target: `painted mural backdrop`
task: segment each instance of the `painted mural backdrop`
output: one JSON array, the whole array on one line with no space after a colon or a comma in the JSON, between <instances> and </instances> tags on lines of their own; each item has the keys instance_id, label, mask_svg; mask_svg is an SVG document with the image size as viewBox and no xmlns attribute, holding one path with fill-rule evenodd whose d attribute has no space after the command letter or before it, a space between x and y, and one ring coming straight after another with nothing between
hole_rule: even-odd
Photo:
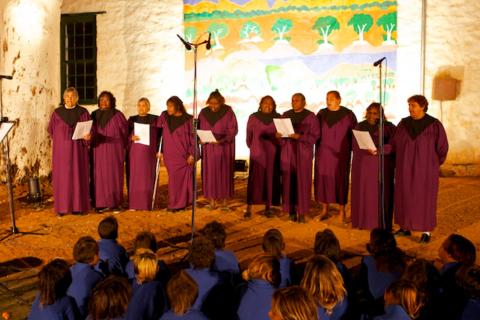
<instances>
[{"instance_id":1,"label":"painted mural backdrop","mask_svg":"<svg viewBox=\"0 0 480 320\"><path fill-rule=\"evenodd\" d=\"M387 92L385 96L388 116L388 101L393 100L395 81L396 55L397 1L344 0L184 0L184 36L189 41L206 39L210 31L212 38L212 49L207 52L203 46L199 51L198 76L199 107L203 107L209 92L218 88L226 98L228 104L234 108L239 124L239 134L237 138L237 157L248 157L248 150L245 145L245 128L248 116L258 108L258 100L269 93L276 99L278 111L282 112L290 108L290 96L296 92L303 92L307 99L307 108L315 112L325 107L325 93L330 90L340 90L343 105L353 110L360 119L368 104L378 100L378 69L372 66L373 61L387 56L386 80ZM190 104L192 100L193 54L186 51L186 102Z\"/></svg>"}]
</instances>

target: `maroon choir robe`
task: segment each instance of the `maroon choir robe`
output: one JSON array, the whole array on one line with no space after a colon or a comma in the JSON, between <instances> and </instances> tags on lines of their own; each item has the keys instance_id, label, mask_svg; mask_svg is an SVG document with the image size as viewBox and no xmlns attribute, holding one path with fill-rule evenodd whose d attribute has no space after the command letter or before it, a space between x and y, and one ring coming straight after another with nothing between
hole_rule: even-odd
<instances>
[{"instance_id":1,"label":"maroon choir robe","mask_svg":"<svg viewBox=\"0 0 480 320\"><path fill-rule=\"evenodd\" d=\"M129 144L128 156L129 186L128 190L129 202L129 209L142 210L151 210L152 201L156 170L156 155L158 151L159 129L154 125L158 117L154 115L149 114L145 116L131 116L128 120L130 131L128 146ZM134 142L130 139L134 134L134 123L147 124L150 126L150 145L146 145Z\"/></svg>"},{"instance_id":2,"label":"maroon choir robe","mask_svg":"<svg viewBox=\"0 0 480 320\"><path fill-rule=\"evenodd\" d=\"M235 139L238 129L237 121L234 113L231 107L227 105L223 105L218 112L213 112L207 107L203 108L199 115L199 128L202 130L211 130L219 144L210 143L202 145L202 182L204 197L211 199L226 199L233 196L234 188Z\"/></svg>"},{"instance_id":3,"label":"maroon choir robe","mask_svg":"<svg viewBox=\"0 0 480 320\"><path fill-rule=\"evenodd\" d=\"M421 120L415 120L410 117L404 118L399 124L392 140L392 147L396 155L395 187L394 202L394 213L395 221L404 230L429 231L433 230L436 224L436 213L440 166L445 161L448 150L448 140L443 126L440 121L426 114Z\"/></svg>"},{"instance_id":4,"label":"maroon choir robe","mask_svg":"<svg viewBox=\"0 0 480 320\"><path fill-rule=\"evenodd\" d=\"M317 115L320 125L320 137L316 145L315 164L315 197L316 201L326 203L337 203L341 205L346 205L348 198L349 179L351 154L352 148L352 129L357 125L357 120L353 112L345 107L341 107L339 111L331 111L326 108L319 111Z\"/></svg>"},{"instance_id":5,"label":"maroon choir robe","mask_svg":"<svg viewBox=\"0 0 480 320\"><path fill-rule=\"evenodd\" d=\"M246 143L250 150L249 171L247 194L247 204L253 204L278 205L280 193L280 175L279 160L280 152L278 139L275 137L276 129L272 119L281 117L278 113L266 114L259 111L250 116L247 123Z\"/></svg>"},{"instance_id":6,"label":"maroon choir robe","mask_svg":"<svg viewBox=\"0 0 480 320\"><path fill-rule=\"evenodd\" d=\"M300 139L281 138L281 156L282 186L283 190L282 194L283 208L284 212L294 213L301 215L308 214L311 202L312 174L313 147L319 135L320 131L318 120L313 112L306 109L300 112L294 112L293 109L284 113L282 117L291 119L295 132L301 135Z\"/></svg>"},{"instance_id":7,"label":"maroon choir robe","mask_svg":"<svg viewBox=\"0 0 480 320\"><path fill-rule=\"evenodd\" d=\"M353 151L351 185L351 215L352 227L357 228L370 230L383 226L382 217L379 213L379 181L378 179L379 157L370 154L367 150L363 150L359 148L357 141L353 138ZM395 162L394 156L389 152L391 146L389 144L391 139L395 132L396 126L389 122L384 122L384 181L385 229L391 229L393 213L393 189ZM378 125L370 125L366 120L359 123L355 128L356 130L369 132L378 149L379 134Z\"/></svg>"},{"instance_id":8,"label":"maroon choir robe","mask_svg":"<svg viewBox=\"0 0 480 320\"><path fill-rule=\"evenodd\" d=\"M124 164L128 135L128 123L121 111L115 109L103 110L98 109L91 114L94 120L93 129L94 134L92 147L93 151L93 185L94 191L93 195L96 208L113 208L118 207L122 204L123 198L124 174Z\"/></svg>"},{"instance_id":9,"label":"maroon choir robe","mask_svg":"<svg viewBox=\"0 0 480 320\"><path fill-rule=\"evenodd\" d=\"M184 114L178 117L169 115L165 110L157 121L157 126L162 128L163 135L162 146L164 163L167 169L168 175L168 209L182 209L189 205L192 201L193 195L192 181L193 175L193 166L187 164L188 157L194 155L195 138L193 134L193 127L192 116L188 114Z\"/></svg>"},{"instance_id":10,"label":"maroon choir robe","mask_svg":"<svg viewBox=\"0 0 480 320\"><path fill-rule=\"evenodd\" d=\"M48 131L53 141L52 146L52 170L54 201L54 207L57 214L76 212L86 212L90 210L89 172L89 142L82 140L72 140L73 133L77 122L90 120L90 116L86 108L77 106L72 109L66 109L63 105L54 111L50 120Z\"/></svg>"}]
</instances>

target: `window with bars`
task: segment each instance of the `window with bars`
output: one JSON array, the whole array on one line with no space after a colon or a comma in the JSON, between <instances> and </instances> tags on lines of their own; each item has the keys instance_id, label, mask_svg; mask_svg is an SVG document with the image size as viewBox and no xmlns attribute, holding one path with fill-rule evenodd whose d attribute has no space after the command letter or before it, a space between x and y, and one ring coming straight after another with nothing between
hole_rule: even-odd
<instances>
[{"instance_id":1,"label":"window with bars","mask_svg":"<svg viewBox=\"0 0 480 320\"><path fill-rule=\"evenodd\" d=\"M96 13L83 13L81 14L65 14L61 16L61 92L63 93L66 88L73 86L79 91L79 104L95 104L97 101L97 68L96 53L97 49L96 44Z\"/></svg>"}]
</instances>

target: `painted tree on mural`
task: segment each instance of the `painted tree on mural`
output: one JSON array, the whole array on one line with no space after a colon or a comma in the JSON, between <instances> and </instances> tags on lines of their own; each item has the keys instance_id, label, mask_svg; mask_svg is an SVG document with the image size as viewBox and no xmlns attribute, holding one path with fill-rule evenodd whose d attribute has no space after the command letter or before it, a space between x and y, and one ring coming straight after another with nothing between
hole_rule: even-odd
<instances>
[{"instance_id":1,"label":"painted tree on mural","mask_svg":"<svg viewBox=\"0 0 480 320\"><path fill-rule=\"evenodd\" d=\"M240 38L243 40L240 42L259 42L264 40L260 38L261 31L261 28L259 24L255 22L251 21L248 21L243 24L241 29L240 32Z\"/></svg>"},{"instance_id":2,"label":"painted tree on mural","mask_svg":"<svg viewBox=\"0 0 480 320\"><path fill-rule=\"evenodd\" d=\"M324 17L319 17L316 21L313 27L313 29L317 31L322 37L322 39L317 41L317 43L321 43L322 46L331 46L328 41L328 36L335 30L339 30L340 26L338 21L335 17L331 16L322 16Z\"/></svg>"},{"instance_id":3,"label":"painted tree on mural","mask_svg":"<svg viewBox=\"0 0 480 320\"><path fill-rule=\"evenodd\" d=\"M291 30L293 26L293 23L291 19L280 18L275 21L275 22L272 27L272 31L276 33L279 36L274 39L282 42L283 41L287 41L291 38L283 36L287 33L287 32Z\"/></svg>"},{"instance_id":4,"label":"painted tree on mural","mask_svg":"<svg viewBox=\"0 0 480 320\"><path fill-rule=\"evenodd\" d=\"M194 41L197 34L197 28L196 28L192 26L188 26L190 27L186 27L184 31L185 38L187 42L192 42Z\"/></svg>"},{"instance_id":5,"label":"painted tree on mural","mask_svg":"<svg viewBox=\"0 0 480 320\"><path fill-rule=\"evenodd\" d=\"M223 49L223 47L220 41L220 39L221 39L225 38L228 34L229 30L228 25L225 23L213 23L208 27L207 31L211 33L213 37L214 41L213 48L215 50Z\"/></svg>"},{"instance_id":6,"label":"painted tree on mural","mask_svg":"<svg viewBox=\"0 0 480 320\"><path fill-rule=\"evenodd\" d=\"M380 17L377 21L377 26L381 26L386 33L386 38L384 42L386 44L394 44L395 42L396 41L392 39L392 35L393 31L397 30L397 13L395 12L391 12L389 13L384 15Z\"/></svg>"},{"instance_id":7,"label":"painted tree on mural","mask_svg":"<svg viewBox=\"0 0 480 320\"><path fill-rule=\"evenodd\" d=\"M355 32L359 34L359 40L360 44L365 42L364 37L364 33L368 32L371 28L373 25L373 17L367 14L356 14L349 20L348 24L350 27L350 25L354 27Z\"/></svg>"}]
</instances>

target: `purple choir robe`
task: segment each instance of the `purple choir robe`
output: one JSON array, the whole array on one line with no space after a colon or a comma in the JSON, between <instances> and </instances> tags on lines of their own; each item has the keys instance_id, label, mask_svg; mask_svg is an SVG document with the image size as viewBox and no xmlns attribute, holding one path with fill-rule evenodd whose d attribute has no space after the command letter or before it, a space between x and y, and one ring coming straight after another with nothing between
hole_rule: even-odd
<instances>
[{"instance_id":1,"label":"purple choir robe","mask_svg":"<svg viewBox=\"0 0 480 320\"><path fill-rule=\"evenodd\" d=\"M314 180L315 190L315 198L317 202L328 203L337 203L344 206L348 200L348 196L350 165L352 146L352 130L357 124L357 120L355 114L350 110L342 106L339 111L330 111L326 108L319 111L317 115L320 125L320 137L316 145L315 162L315 176Z\"/></svg>"},{"instance_id":2,"label":"purple choir robe","mask_svg":"<svg viewBox=\"0 0 480 320\"><path fill-rule=\"evenodd\" d=\"M231 107L224 104L221 108L225 108L224 115L214 123L210 123L206 115L208 107L202 109L199 115L199 128L202 130L211 130L219 144L204 144L202 147L202 181L203 193L206 198L213 199L227 199L232 197L234 192L234 179L235 149L235 137L238 131L237 121L234 113Z\"/></svg>"},{"instance_id":3,"label":"purple choir robe","mask_svg":"<svg viewBox=\"0 0 480 320\"><path fill-rule=\"evenodd\" d=\"M272 298L274 293L277 288L265 280L256 279L248 281L248 285L246 290L241 299L239 307L237 311L238 320L268 320L269 316L268 314L271 308Z\"/></svg>"},{"instance_id":4,"label":"purple choir robe","mask_svg":"<svg viewBox=\"0 0 480 320\"><path fill-rule=\"evenodd\" d=\"M296 116L299 117L298 122L292 118L292 122L295 132L302 135L298 140L287 138L281 138L281 157L282 185L283 190L282 194L283 206L283 211L291 213L294 207L297 214L302 215L308 214L311 203L312 173L313 147L319 135L320 131L318 120L313 112L305 109ZM290 118L294 113L292 109L283 114L283 118Z\"/></svg>"},{"instance_id":5,"label":"purple choir robe","mask_svg":"<svg viewBox=\"0 0 480 320\"><path fill-rule=\"evenodd\" d=\"M265 117L260 111L250 115L247 124L246 141L247 145L250 150L249 171L247 194L247 204L264 204L269 206L273 204L279 204L280 188L280 177L279 158L280 152L278 139L275 137L276 129L272 119ZM280 118L280 114L271 114L276 118Z\"/></svg>"},{"instance_id":6,"label":"purple choir robe","mask_svg":"<svg viewBox=\"0 0 480 320\"><path fill-rule=\"evenodd\" d=\"M52 174L55 212L59 214L75 212L86 212L90 210L90 194L89 175L90 171L89 156L89 142L82 140L71 140L75 129L75 124L70 125L65 122L60 115L59 110L65 107L60 107L52 114L48 128L48 131L52 139ZM86 108L78 106L80 115L77 121L86 121L90 120L90 116Z\"/></svg>"},{"instance_id":7,"label":"purple choir robe","mask_svg":"<svg viewBox=\"0 0 480 320\"><path fill-rule=\"evenodd\" d=\"M129 186L128 190L129 204L129 209L142 210L151 210L152 199L155 180L158 145L158 128L155 126L156 116L149 114L143 117L137 116L130 117L128 120L130 131L128 143L129 147L128 154ZM134 123L146 124L150 125L150 144L149 146L131 141L131 138L134 134Z\"/></svg>"},{"instance_id":8,"label":"purple choir robe","mask_svg":"<svg viewBox=\"0 0 480 320\"><path fill-rule=\"evenodd\" d=\"M175 116L169 116L165 110L158 119L156 126L162 128L163 137L162 138L162 148L164 163L168 173L168 209L181 209L186 207L192 202L193 194L192 178L193 176L193 167L187 164L187 158L194 155L195 149L195 138L192 131L193 125L192 120L192 116L188 114L178 117L176 126L172 121Z\"/></svg>"},{"instance_id":9,"label":"purple choir robe","mask_svg":"<svg viewBox=\"0 0 480 320\"><path fill-rule=\"evenodd\" d=\"M370 230L382 226L382 218L379 214L379 186L378 179L379 157L370 154L367 150L363 150L359 148L357 141L353 138L353 153L351 183L351 219L353 228L357 228ZM385 228L391 229L393 210L393 184L395 165L394 155L388 153L390 147L389 143L395 132L396 127L391 122L384 122L384 189L385 211ZM379 131L377 125L370 126L366 120L358 124L354 129L361 131L369 131L374 143L378 148Z\"/></svg>"},{"instance_id":10,"label":"purple choir robe","mask_svg":"<svg viewBox=\"0 0 480 320\"><path fill-rule=\"evenodd\" d=\"M115 110L114 114L103 128L94 119L93 130L94 134L93 141L93 168L94 202L96 208L102 208L107 207L111 208L120 207L123 200L124 174L124 165L128 134L128 123L121 111ZM95 119L94 113L99 110L93 112L91 117Z\"/></svg>"},{"instance_id":11,"label":"purple choir robe","mask_svg":"<svg viewBox=\"0 0 480 320\"><path fill-rule=\"evenodd\" d=\"M416 121L409 117L405 118L399 123L392 141L392 149L396 154L395 188L394 199L394 213L395 221L404 230L431 231L435 228L440 166L445 161L448 150L448 142L445 130L440 121L426 114L424 118L425 126L414 138L412 134L412 127L411 123Z\"/></svg>"},{"instance_id":12,"label":"purple choir robe","mask_svg":"<svg viewBox=\"0 0 480 320\"><path fill-rule=\"evenodd\" d=\"M40 296L38 293L32 305L30 313L27 320L77 320L81 318L76 304L75 299L69 296L64 296L56 300L53 304L49 305L40 305Z\"/></svg>"},{"instance_id":13,"label":"purple choir robe","mask_svg":"<svg viewBox=\"0 0 480 320\"><path fill-rule=\"evenodd\" d=\"M85 318L88 314L88 303L94 288L103 278L102 274L96 271L91 265L77 262L70 268L72 276L72 282L69 288L68 287L67 295L74 298L80 312L81 316Z\"/></svg>"}]
</instances>

